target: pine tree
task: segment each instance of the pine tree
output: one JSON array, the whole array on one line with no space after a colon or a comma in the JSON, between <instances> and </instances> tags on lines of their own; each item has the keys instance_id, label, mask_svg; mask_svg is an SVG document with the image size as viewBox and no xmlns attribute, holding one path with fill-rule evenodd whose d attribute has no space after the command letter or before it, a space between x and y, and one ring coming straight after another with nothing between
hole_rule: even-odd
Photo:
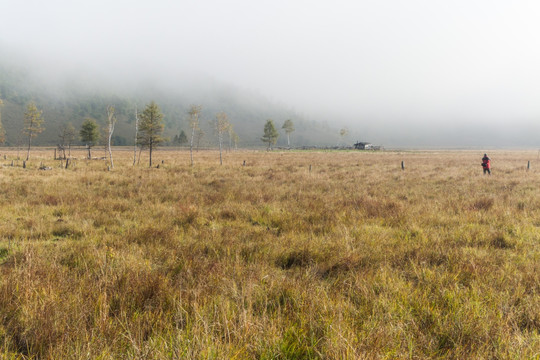
<instances>
[{"instance_id":1,"label":"pine tree","mask_svg":"<svg viewBox=\"0 0 540 360\"><path fill-rule=\"evenodd\" d=\"M268 145L267 150L270 150L277 141L278 136L279 138L279 134L274 125L273 120L269 119L268 119L264 127L264 134L260 141L262 141L269 144Z\"/></svg>"},{"instance_id":2,"label":"pine tree","mask_svg":"<svg viewBox=\"0 0 540 360\"><path fill-rule=\"evenodd\" d=\"M142 114L140 114L140 120L138 138L137 143L141 146L149 148L149 167L152 167L152 153L155 147L166 140L161 136L164 127L163 120L164 115L162 114L158 105L153 101L149 104L148 104Z\"/></svg>"},{"instance_id":3,"label":"pine tree","mask_svg":"<svg viewBox=\"0 0 540 360\"><path fill-rule=\"evenodd\" d=\"M181 130L180 134L177 137L177 142L181 145L186 144L188 141L187 135L185 134L184 130Z\"/></svg>"},{"instance_id":4,"label":"pine tree","mask_svg":"<svg viewBox=\"0 0 540 360\"><path fill-rule=\"evenodd\" d=\"M91 159L91 147L95 145L98 141L100 136L99 128L95 120L88 118L83 122L79 134L82 142L86 144L88 151L88 159Z\"/></svg>"}]
</instances>

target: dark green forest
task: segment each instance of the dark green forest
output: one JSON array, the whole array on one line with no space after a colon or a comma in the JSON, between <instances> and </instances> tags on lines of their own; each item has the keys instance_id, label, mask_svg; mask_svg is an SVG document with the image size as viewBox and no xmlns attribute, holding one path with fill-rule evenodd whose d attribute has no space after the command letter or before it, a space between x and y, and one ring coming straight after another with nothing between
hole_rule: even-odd
<instances>
[{"instance_id":1,"label":"dark green forest","mask_svg":"<svg viewBox=\"0 0 540 360\"><path fill-rule=\"evenodd\" d=\"M212 126L212 122L218 112L223 111L227 114L234 131L239 136L238 147L264 147L264 143L260 140L266 120L272 119L281 133L276 146L287 146L286 132L280 127L289 118L294 122L295 130L291 135L291 147L312 146L328 146L335 145L339 135L339 129L332 129L324 123L311 121L284 105L274 103L262 96L252 92L205 80L193 86L174 87L169 84L162 86L159 80L154 81L150 80L142 81L133 86L133 80L128 87L118 83L111 87L109 82L93 79L91 86L83 74L79 77L71 75L59 80L37 75L41 71L5 63L0 60L0 98L5 103L1 110L1 119L6 132L6 140L4 146L18 146L25 142L22 132L24 114L27 104L32 101L43 111L44 125L45 130L33 141L33 145L42 146L55 146L59 141L60 127L70 122L78 132L83 121L88 118L94 119L104 130L106 122L106 105L115 105L118 120L113 139L113 144L118 146L134 144L135 129L134 124L136 108L140 111L151 101L156 101L164 114L164 136L169 139L164 145L180 145L177 140L182 132L189 134L188 110L190 105L195 104L202 105L200 126L204 132L200 145L204 147L214 147L217 141Z\"/></svg>"}]
</instances>

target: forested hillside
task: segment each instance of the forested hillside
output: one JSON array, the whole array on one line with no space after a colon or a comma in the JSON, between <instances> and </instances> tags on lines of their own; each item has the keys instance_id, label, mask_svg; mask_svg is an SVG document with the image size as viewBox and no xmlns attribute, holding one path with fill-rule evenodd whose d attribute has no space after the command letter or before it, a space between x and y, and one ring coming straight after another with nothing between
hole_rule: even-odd
<instances>
[{"instance_id":1,"label":"forested hillside","mask_svg":"<svg viewBox=\"0 0 540 360\"><path fill-rule=\"evenodd\" d=\"M5 146L16 146L25 142L25 138L21 135L25 110L28 103L33 100L43 112L45 130L32 143L36 145L54 146L58 143L60 129L63 124L72 123L77 132L85 118L95 119L104 129L106 120L106 105L115 105L118 119L114 139L114 145L132 145L134 141L134 123L136 107L140 110L152 100L158 104L165 116L165 136L170 139L167 145L174 145L173 140L182 130L189 135L187 115L190 104L202 104L201 127L205 133L201 141L201 146L214 146L216 142L211 123L215 118L216 112L223 111L227 114L235 132L239 138L238 147L261 147L265 145L260 141L266 119L273 119L281 134L276 146L285 146L287 142L285 133L280 127L289 118L294 122L295 130L291 135L291 146L320 145L335 145L339 135L339 129L330 129L327 125L306 119L291 109L283 105L274 103L262 96L247 90L230 87L208 79L176 87L170 84L162 85L159 80L147 79L129 82L129 85L117 84L113 87L106 81L101 81L85 74L67 75L59 79L53 79L38 75L36 69L5 63L0 60L0 98L5 103L1 110L1 119L6 132Z\"/></svg>"}]
</instances>

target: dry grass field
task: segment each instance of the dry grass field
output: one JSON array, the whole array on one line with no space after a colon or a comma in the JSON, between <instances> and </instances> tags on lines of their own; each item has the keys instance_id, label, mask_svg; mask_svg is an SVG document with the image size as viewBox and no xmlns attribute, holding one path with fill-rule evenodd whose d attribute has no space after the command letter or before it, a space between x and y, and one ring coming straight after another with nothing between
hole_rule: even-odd
<instances>
[{"instance_id":1,"label":"dry grass field","mask_svg":"<svg viewBox=\"0 0 540 360\"><path fill-rule=\"evenodd\" d=\"M33 150L25 170L13 151L0 151L0 359L538 359L540 355L540 164L537 152L491 152L493 176L482 176L481 151L444 152L272 152L239 151L225 154L223 167L219 165L219 153L212 151L195 153L195 167L190 168L188 151L156 151L154 161L161 167L149 169L144 154L140 165L133 168L130 151L115 151L115 170L108 171L104 160L83 161L84 150L76 151L76 165L64 170L52 157L52 150ZM53 169L37 170L41 162ZM525 171L528 159L532 170Z\"/></svg>"}]
</instances>

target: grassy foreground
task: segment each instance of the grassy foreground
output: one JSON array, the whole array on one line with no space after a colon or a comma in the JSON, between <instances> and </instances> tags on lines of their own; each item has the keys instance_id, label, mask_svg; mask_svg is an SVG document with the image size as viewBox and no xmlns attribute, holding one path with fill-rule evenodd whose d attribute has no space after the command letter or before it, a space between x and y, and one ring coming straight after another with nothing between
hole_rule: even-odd
<instances>
[{"instance_id":1,"label":"grassy foreground","mask_svg":"<svg viewBox=\"0 0 540 360\"><path fill-rule=\"evenodd\" d=\"M235 152L226 154L223 167L216 152L195 153L195 167L189 167L189 152L157 151L154 160L161 168L147 169L145 165L131 166L131 152L115 152L115 170L108 172L104 161L77 160L74 167L62 170L49 151L33 151L26 169L9 165L16 152L8 152L0 172L0 359L324 359L538 359L540 352L540 169L536 152L492 152L493 176L482 176L480 152L363 153L357 152ZM53 170L38 170L41 161ZM531 171L526 171L527 160L531 160ZM399 169L403 159L406 170Z\"/></svg>"}]
</instances>

